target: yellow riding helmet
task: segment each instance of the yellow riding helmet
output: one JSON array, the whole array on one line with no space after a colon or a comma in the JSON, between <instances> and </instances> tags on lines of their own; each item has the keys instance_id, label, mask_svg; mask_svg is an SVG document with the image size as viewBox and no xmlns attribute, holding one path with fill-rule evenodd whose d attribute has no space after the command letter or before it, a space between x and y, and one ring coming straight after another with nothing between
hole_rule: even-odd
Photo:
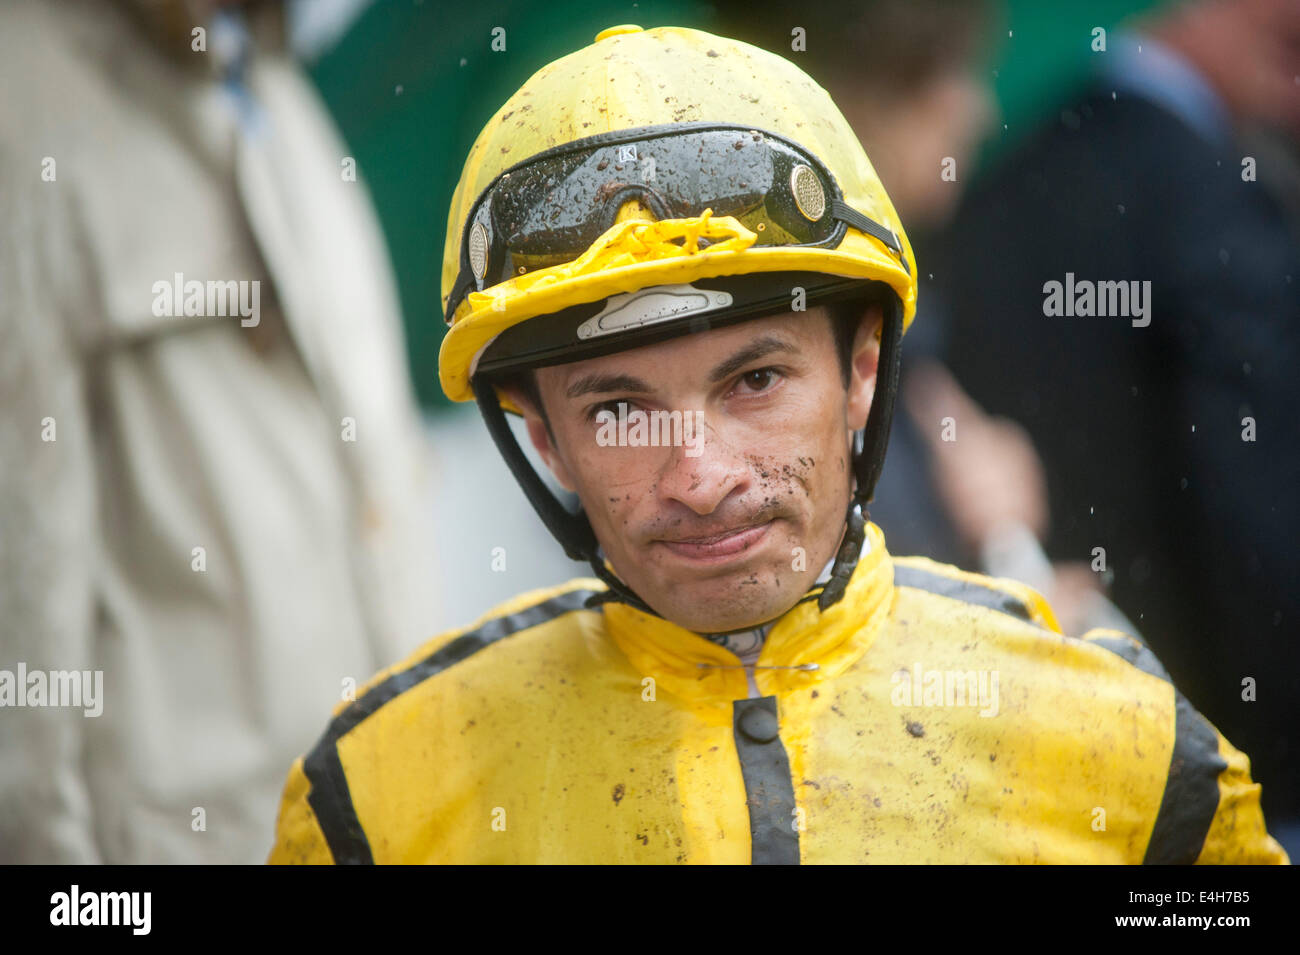
<instances>
[{"instance_id":1,"label":"yellow riding helmet","mask_svg":"<svg viewBox=\"0 0 1300 955\"><path fill-rule=\"evenodd\" d=\"M896 212L855 134L825 90L789 61L747 44L688 28L619 26L600 32L593 43L540 69L491 118L472 146L450 206L442 276L444 317L450 327L440 350L440 380L452 401L473 400L472 380L489 345L521 336L520 323L564 313L576 316L545 352L555 361L624 320L608 317L615 303L658 289L659 300L641 303L632 327L695 311L752 311L790 296L789 278L824 278L824 291L873 283L887 285L898 297L904 331L915 315L916 261ZM761 286L768 279L764 301L738 302L739 290ZM748 282L705 281L753 275ZM529 324L540 336L544 322Z\"/></svg>"}]
</instances>

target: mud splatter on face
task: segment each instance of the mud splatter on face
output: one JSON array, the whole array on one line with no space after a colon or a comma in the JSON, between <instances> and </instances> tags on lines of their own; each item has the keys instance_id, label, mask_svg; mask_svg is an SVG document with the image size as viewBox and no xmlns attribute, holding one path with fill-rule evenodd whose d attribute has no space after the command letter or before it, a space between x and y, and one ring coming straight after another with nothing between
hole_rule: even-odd
<instances>
[{"instance_id":1,"label":"mud splatter on face","mask_svg":"<svg viewBox=\"0 0 1300 955\"><path fill-rule=\"evenodd\" d=\"M556 437L570 459L563 462L580 500L594 504L588 515L606 556L618 576L659 612L690 630L732 629L780 615L801 598L836 550L852 485L842 384L831 372L838 367L834 339L820 323L810 323L801 314L752 320L743 327L700 328L698 334L578 363L583 367L537 376L542 392L571 413L555 416L562 426ZM653 383L653 404L703 408L710 424L701 459L593 452L583 401L565 403L565 383L577 373L615 372ZM768 334L788 347L771 388L755 393L709 379L707 372L749 346L758 334ZM698 553L725 532L749 535L732 553Z\"/></svg>"},{"instance_id":2,"label":"mud splatter on face","mask_svg":"<svg viewBox=\"0 0 1300 955\"><path fill-rule=\"evenodd\" d=\"M756 476L761 487L770 493L766 496L767 500L793 495L800 492L807 497L813 496L809 481L810 474L815 467L815 460L810 457L798 456L792 461L784 461L774 456L760 456L746 453L745 458Z\"/></svg>"}]
</instances>

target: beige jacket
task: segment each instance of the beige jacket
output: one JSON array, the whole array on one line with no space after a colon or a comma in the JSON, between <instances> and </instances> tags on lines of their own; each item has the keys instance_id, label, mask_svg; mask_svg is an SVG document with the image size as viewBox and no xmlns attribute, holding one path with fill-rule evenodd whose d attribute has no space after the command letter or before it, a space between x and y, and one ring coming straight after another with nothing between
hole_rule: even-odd
<instances>
[{"instance_id":1,"label":"beige jacket","mask_svg":"<svg viewBox=\"0 0 1300 955\"><path fill-rule=\"evenodd\" d=\"M71 707L0 707L0 862L260 862L270 846L284 768L315 740L321 711L425 638L433 599L423 453L403 355L397 300L377 223L360 184L343 176L347 153L312 88L285 57L254 57L246 81L262 108L241 125L239 101L215 81L210 55L181 48L168 58L134 18L112 3L15 0L0 6L0 642L0 669L102 671L102 715ZM172 285L178 272L187 280L260 283L257 317L159 316L157 283Z\"/></svg>"}]
</instances>

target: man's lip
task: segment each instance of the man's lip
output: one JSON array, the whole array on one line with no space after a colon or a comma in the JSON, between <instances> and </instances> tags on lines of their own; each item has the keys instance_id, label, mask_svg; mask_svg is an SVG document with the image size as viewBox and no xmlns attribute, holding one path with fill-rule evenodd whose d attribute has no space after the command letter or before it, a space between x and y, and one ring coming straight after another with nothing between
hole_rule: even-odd
<instances>
[{"instance_id":1,"label":"man's lip","mask_svg":"<svg viewBox=\"0 0 1300 955\"><path fill-rule=\"evenodd\" d=\"M687 538L661 539L665 543L698 544L711 544L723 539L770 522L770 520L762 522L738 526L715 534Z\"/></svg>"},{"instance_id":2,"label":"man's lip","mask_svg":"<svg viewBox=\"0 0 1300 955\"><path fill-rule=\"evenodd\" d=\"M762 523L749 525L706 537L673 540L661 539L658 543L662 544L679 556L697 560L708 560L725 559L747 550L760 541L772 523L772 519Z\"/></svg>"}]
</instances>

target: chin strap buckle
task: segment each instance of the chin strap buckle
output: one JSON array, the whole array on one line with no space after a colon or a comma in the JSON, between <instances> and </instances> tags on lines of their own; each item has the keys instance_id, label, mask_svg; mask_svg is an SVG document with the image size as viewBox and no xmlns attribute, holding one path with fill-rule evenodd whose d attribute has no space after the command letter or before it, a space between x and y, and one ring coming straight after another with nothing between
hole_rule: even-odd
<instances>
[{"instance_id":1,"label":"chin strap buckle","mask_svg":"<svg viewBox=\"0 0 1300 955\"><path fill-rule=\"evenodd\" d=\"M867 517L867 500L856 493L850 503L846 518L846 528L829 577L818 598L819 611L824 611L842 598L855 569L865 540L865 528Z\"/></svg>"}]
</instances>

